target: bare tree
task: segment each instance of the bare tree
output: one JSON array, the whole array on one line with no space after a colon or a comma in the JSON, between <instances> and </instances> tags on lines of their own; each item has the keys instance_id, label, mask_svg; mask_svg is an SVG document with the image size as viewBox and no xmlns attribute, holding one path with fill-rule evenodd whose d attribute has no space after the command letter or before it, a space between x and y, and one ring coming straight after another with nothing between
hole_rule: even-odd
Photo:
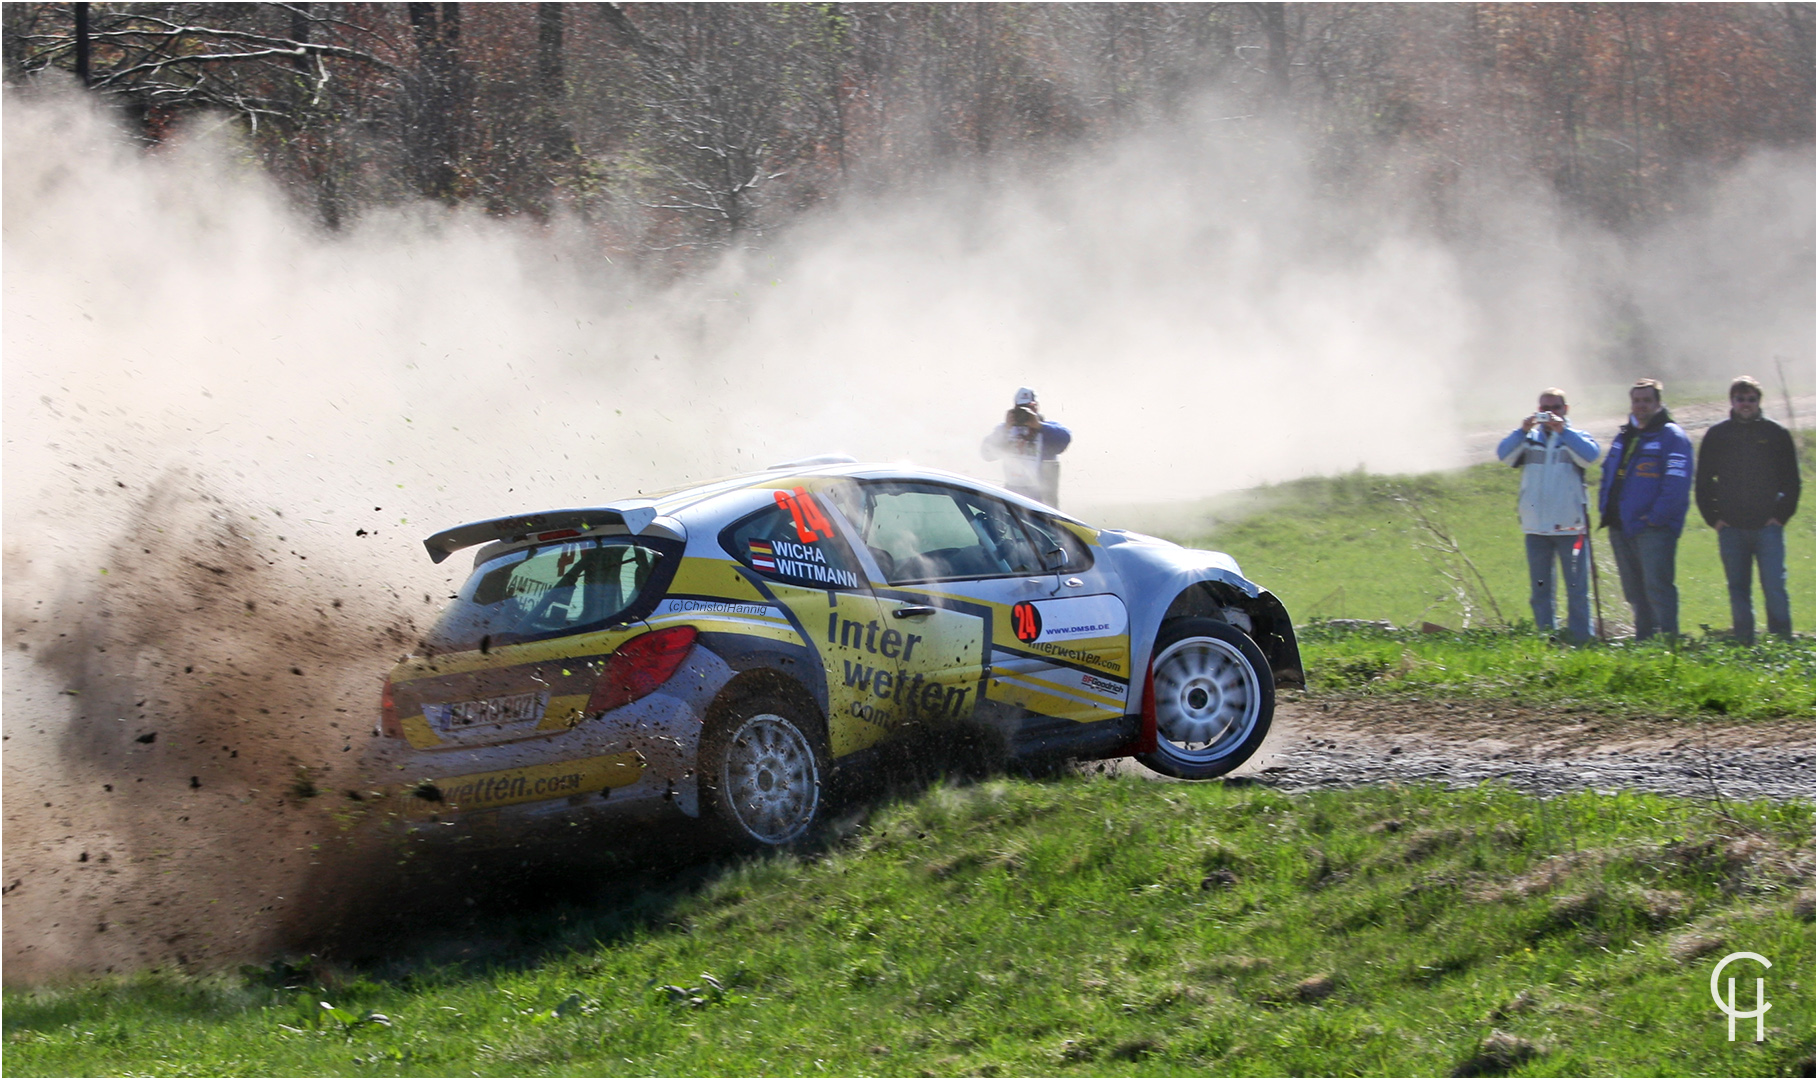
<instances>
[{"instance_id":1,"label":"bare tree","mask_svg":"<svg viewBox=\"0 0 1818 1080\"><path fill-rule=\"evenodd\" d=\"M405 81L408 88L406 133L416 188L427 197L445 200L453 199L460 147L460 115L466 105L466 88L461 69L461 5L457 3L410 3L406 5L418 65Z\"/></svg>"},{"instance_id":2,"label":"bare tree","mask_svg":"<svg viewBox=\"0 0 1818 1080\"><path fill-rule=\"evenodd\" d=\"M1251 4L1260 23L1266 44L1264 55L1269 101L1277 108L1286 104L1290 90L1290 35L1286 4L1277 2Z\"/></svg>"},{"instance_id":3,"label":"bare tree","mask_svg":"<svg viewBox=\"0 0 1818 1080\"><path fill-rule=\"evenodd\" d=\"M566 3L538 3L537 8L538 35L536 77L539 110L538 126L541 130L544 156L552 163L565 163L574 158L576 151L565 117L566 83L564 72L564 23Z\"/></svg>"},{"instance_id":4,"label":"bare tree","mask_svg":"<svg viewBox=\"0 0 1818 1080\"><path fill-rule=\"evenodd\" d=\"M1297 3L945 4L665 4L41 3L0 4L0 58L14 87L60 70L110 102L154 143L187 113L210 109L238 116L268 167L331 226L375 203L424 197L542 219L566 206L577 210L607 250L667 251L678 268L700 252L751 240L843 190L885 190L949 170L1118 136L1211 89L1241 118L1263 114L1301 131L1323 189L1337 198L1390 177L1424 200L1430 225L1450 229L1476 176L1544 177L1565 207L1624 231L1671 211L1688 183L1760 146L1812 145L1814 10L1809 4L1590 5Z\"/></svg>"},{"instance_id":5,"label":"bare tree","mask_svg":"<svg viewBox=\"0 0 1818 1080\"><path fill-rule=\"evenodd\" d=\"M635 22L619 4L605 3L594 8L636 57L641 79L636 93L654 168L663 181L650 207L679 214L696 225L680 243L725 244L764 228L765 197L770 186L796 166L814 134L812 122L827 115L809 106L816 73L794 49L800 35L811 35L820 13L810 8L762 5L688 4L667 6Z\"/></svg>"},{"instance_id":6,"label":"bare tree","mask_svg":"<svg viewBox=\"0 0 1818 1080\"><path fill-rule=\"evenodd\" d=\"M7 18L7 77L14 82L42 71L69 67L83 84L121 106L149 140L157 140L176 117L199 110L222 110L241 118L270 165L306 180L316 189L322 219L333 226L341 219L340 175L348 168L333 133L351 112L371 114L373 103L394 100L405 73L382 27L343 18L339 4L258 4L8 5Z\"/></svg>"}]
</instances>

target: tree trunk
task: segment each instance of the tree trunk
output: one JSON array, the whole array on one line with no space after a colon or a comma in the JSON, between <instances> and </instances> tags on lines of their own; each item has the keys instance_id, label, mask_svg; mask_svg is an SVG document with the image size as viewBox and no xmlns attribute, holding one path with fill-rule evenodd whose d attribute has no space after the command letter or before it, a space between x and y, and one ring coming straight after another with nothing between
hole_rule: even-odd
<instances>
[{"instance_id":1,"label":"tree trunk","mask_svg":"<svg viewBox=\"0 0 1818 1080\"><path fill-rule=\"evenodd\" d=\"M305 2L292 5L290 16L291 35L293 42L300 46L308 44L311 39L311 9L313 5ZM311 60L307 50L300 48L293 60L293 65L298 72L307 75L311 69Z\"/></svg>"},{"instance_id":2,"label":"tree trunk","mask_svg":"<svg viewBox=\"0 0 1818 1080\"><path fill-rule=\"evenodd\" d=\"M1285 106L1289 95L1290 85L1289 48L1285 3L1259 3L1253 5L1259 17L1267 44L1266 56L1268 93L1272 108Z\"/></svg>"},{"instance_id":3,"label":"tree trunk","mask_svg":"<svg viewBox=\"0 0 1818 1080\"><path fill-rule=\"evenodd\" d=\"M75 64L76 74L83 88L91 87L91 40L89 3L73 3L73 9L75 24Z\"/></svg>"},{"instance_id":4,"label":"tree trunk","mask_svg":"<svg viewBox=\"0 0 1818 1080\"><path fill-rule=\"evenodd\" d=\"M572 135L565 120L566 86L564 59L564 31L565 3L539 3L537 7L538 43L536 65L539 119L544 157L551 163L564 163L577 156Z\"/></svg>"},{"instance_id":5,"label":"tree trunk","mask_svg":"<svg viewBox=\"0 0 1818 1080\"><path fill-rule=\"evenodd\" d=\"M460 32L460 4L408 3L407 13L417 51L418 69L413 88L413 104L408 136L417 189L428 197L447 200L454 197L458 145L460 98L457 75Z\"/></svg>"}]
</instances>

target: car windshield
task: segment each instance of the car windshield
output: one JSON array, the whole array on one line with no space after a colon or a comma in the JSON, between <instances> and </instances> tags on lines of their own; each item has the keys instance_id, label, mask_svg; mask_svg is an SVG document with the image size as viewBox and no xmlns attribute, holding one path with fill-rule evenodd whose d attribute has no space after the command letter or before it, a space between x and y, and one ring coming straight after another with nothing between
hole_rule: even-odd
<instances>
[{"instance_id":1,"label":"car windshield","mask_svg":"<svg viewBox=\"0 0 1818 1080\"><path fill-rule=\"evenodd\" d=\"M664 554L626 539L588 539L563 542L508 552L479 565L424 639L425 650L436 652L465 651L592 630L605 626L636 605Z\"/></svg>"}]
</instances>

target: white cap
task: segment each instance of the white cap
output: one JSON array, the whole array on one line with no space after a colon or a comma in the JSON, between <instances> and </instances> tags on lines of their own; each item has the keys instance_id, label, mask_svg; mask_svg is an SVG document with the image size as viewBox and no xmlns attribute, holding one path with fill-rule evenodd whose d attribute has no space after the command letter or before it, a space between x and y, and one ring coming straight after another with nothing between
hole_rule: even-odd
<instances>
[{"instance_id":1,"label":"white cap","mask_svg":"<svg viewBox=\"0 0 1818 1080\"><path fill-rule=\"evenodd\" d=\"M1037 398L1035 391L1028 387L1021 387L1015 391L1013 404L1018 407L1036 404Z\"/></svg>"}]
</instances>

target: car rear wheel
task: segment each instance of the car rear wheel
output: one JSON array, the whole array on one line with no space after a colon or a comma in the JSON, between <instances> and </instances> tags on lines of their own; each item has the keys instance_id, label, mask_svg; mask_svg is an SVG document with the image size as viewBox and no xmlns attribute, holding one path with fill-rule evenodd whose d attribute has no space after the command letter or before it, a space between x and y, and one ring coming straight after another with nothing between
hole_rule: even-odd
<instances>
[{"instance_id":1,"label":"car rear wheel","mask_svg":"<svg viewBox=\"0 0 1818 1080\"><path fill-rule=\"evenodd\" d=\"M1274 709L1274 682L1270 666L1254 641L1232 625L1203 617L1166 622L1157 638L1152 664L1157 744L1155 751L1137 756L1139 761L1153 770L1179 779L1209 779L1226 774L1249 758L1267 735Z\"/></svg>"},{"instance_id":2,"label":"car rear wheel","mask_svg":"<svg viewBox=\"0 0 1818 1080\"><path fill-rule=\"evenodd\" d=\"M708 779L706 791L712 813L737 843L770 847L788 844L805 836L816 822L824 805L823 778L825 770L818 726L801 716L798 707L775 696L763 695L745 699L724 718L709 735L703 747L703 767Z\"/></svg>"}]
</instances>

